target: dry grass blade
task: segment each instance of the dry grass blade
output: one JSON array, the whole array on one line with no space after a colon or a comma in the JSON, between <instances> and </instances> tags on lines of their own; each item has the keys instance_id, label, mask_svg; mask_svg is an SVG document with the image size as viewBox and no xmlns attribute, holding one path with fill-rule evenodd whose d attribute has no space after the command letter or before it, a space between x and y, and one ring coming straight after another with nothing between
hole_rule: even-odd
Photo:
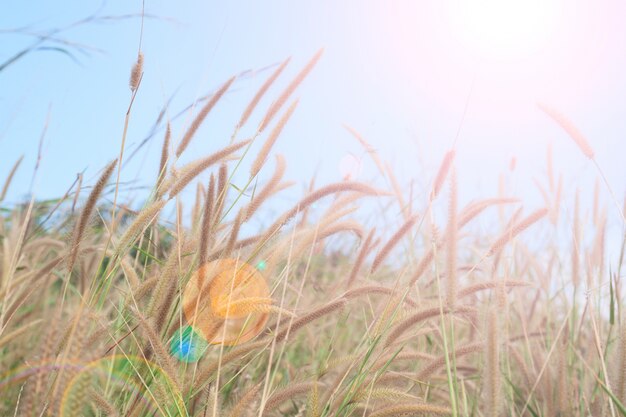
<instances>
[{"instance_id":1,"label":"dry grass blade","mask_svg":"<svg viewBox=\"0 0 626 417\"><path fill-rule=\"evenodd\" d=\"M346 283L346 289L348 289L352 286L355 281L362 266L371 248L372 241L375 233L376 228L372 228L368 234L365 240L362 244L348 279Z\"/></svg>"},{"instance_id":2,"label":"dry grass blade","mask_svg":"<svg viewBox=\"0 0 626 417\"><path fill-rule=\"evenodd\" d=\"M137 59L132 68L129 82L129 86L132 92L133 91L137 90L143 72L144 56L142 52L139 52L137 58Z\"/></svg>"},{"instance_id":3,"label":"dry grass blade","mask_svg":"<svg viewBox=\"0 0 626 417\"><path fill-rule=\"evenodd\" d=\"M233 407L229 413L229 417L241 417L245 411L251 409L251 403L252 403L262 387L261 383L255 385L245 393Z\"/></svg>"},{"instance_id":4,"label":"dry grass blade","mask_svg":"<svg viewBox=\"0 0 626 417\"><path fill-rule=\"evenodd\" d=\"M346 182L336 183L328 185L310 193L294 206L286 212L271 226L267 230L261 242L265 242L271 237L285 224L297 214L315 202L324 197L337 193L351 191L360 193L364 195L387 195L387 193L382 192L363 183L347 181Z\"/></svg>"},{"instance_id":5,"label":"dry grass blade","mask_svg":"<svg viewBox=\"0 0 626 417\"><path fill-rule=\"evenodd\" d=\"M131 297L127 298L124 307L128 308L136 302L138 302L146 296L150 292L154 289L158 281L159 277L155 276L146 280L135 287L134 287L130 293Z\"/></svg>"},{"instance_id":6,"label":"dry grass blade","mask_svg":"<svg viewBox=\"0 0 626 417\"><path fill-rule=\"evenodd\" d=\"M354 136L364 149L370 156L374 162L381 175L386 176L388 173L379 157L377 152L362 136L362 135L353 128L345 124L344 123L343 127Z\"/></svg>"},{"instance_id":7,"label":"dry grass blade","mask_svg":"<svg viewBox=\"0 0 626 417\"><path fill-rule=\"evenodd\" d=\"M278 332L275 337L276 341L279 342L284 340L293 332L294 332L316 320L342 309L346 306L347 302L346 298L340 298L314 310L290 322L286 328Z\"/></svg>"},{"instance_id":8,"label":"dry grass blade","mask_svg":"<svg viewBox=\"0 0 626 417\"><path fill-rule=\"evenodd\" d=\"M264 405L263 410L263 415L265 415L269 412L274 410L281 404L286 401L291 399L296 396L305 394L311 391L316 383L312 382L302 382L300 383L291 384L283 389L276 392L268 398Z\"/></svg>"},{"instance_id":9,"label":"dry grass blade","mask_svg":"<svg viewBox=\"0 0 626 417\"><path fill-rule=\"evenodd\" d=\"M289 62L291 58L287 58L270 76L264 83L255 95L244 111L237 125L238 128L240 128L245 124L256 107L261 99L265 94L271 85L272 85L282 72Z\"/></svg>"},{"instance_id":10,"label":"dry grass blade","mask_svg":"<svg viewBox=\"0 0 626 417\"><path fill-rule=\"evenodd\" d=\"M306 407L307 409L307 413L306 417L320 417L321 413L319 401L319 394L318 383L314 382L313 386L308 396L307 401Z\"/></svg>"},{"instance_id":11,"label":"dry grass blade","mask_svg":"<svg viewBox=\"0 0 626 417\"><path fill-rule=\"evenodd\" d=\"M617 381L615 389L615 393L622 402L626 403L626 323L622 323L620 327L619 336L619 344L617 362L617 370L618 374Z\"/></svg>"},{"instance_id":12,"label":"dry grass blade","mask_svg":"<svg viewBox=\"0 0 626 417\"><path fill-rule=\"evenodd\" d=\"M243 215L241 211L239 211L233 223L231 230L224 252L227 256L228 255L232 254L234 248L237 241L237 237L238 237Z\"/></svg>"},{"instance_id":13,"label":"dry grass blade","mask_svg":"<svg viewBox=\"0 0 626 417\"><path fill-rule=\"evenodd\" d=\"M500 416L501 402L500 361L500 356L498 320L496 309L492 308L488 313L486 334L487 334L485 366L486 382L485 395L487 416L492 417L496 417Z\"/></svg>"},{"instance_id":14,"label":"dry grass blade","mask_svg":"<svg viewBox=\"0 0 626 417\"><path fill-rule=\"evenodd\" d=\"M0 194L0 202L4 200L8 191L10 185L16 172L20 165L24 157L22 154L15 163L5 181L4 185Z\"/></svg>"},{"instance_id":15,"label":"dry grass blade","mask_svg":"<svg viewBox=\"0 0 626 417\"><path fill-rule=\"evenodd\" d=\"M394 174L392 169L389 164L386 164L387 177L388 177L391 183L393 191L399 204L401 210L406 222L410 219L410 215L409 204L407 204L404 198L402 189L395 175Z\"/></svg>"},{"instance_id":16,"label":"dry grass blade","mask_svg":"<svg viewBox=\"0 0 626 417\"><path fill-rule=\"evenodd\" d=\"M229 188L228 167L225 162L220 165L217 178L216 201L214 217L214 226L217 226L222 218L222 213L228 192Z\"/></svg>"},{"instance_id":17,"label":"dry grass blade","mask_svg":"<svg viewBox=\"0 0 626 417\"><path fill-rule=\"evenodd\" d=\"M83 174L78 172L77 177L77 181L76 190L74 193L74 197L72 203L71 209L72 213L74 212L77 205L81 190L83 178Z\"/></svg>"},{"instance_id":18,"label":"dry grass blade","mask_svg":"<svg viewBox=\"0 0 626 417\"><path fill-rule=\"evenodd\" d=\"M444 366L446 362L445 356L441 356L431 362L419 372L417 378L423 381L432 375L438 369ZM454 357L458 359L466 355L477 352L481 352L484 348L484 345L481 343L475 343L471 344L465 345L456 349L453 354L450 351L449 358Z\"/></svg>"},{"instance_id":19,"label":"dry grass blade","mask_svg":"<svg viewBox=\"0 0 626 417\"><path fill-rule=\"evenodd\" d=\"M489 256L493 255L501 250L505 245L519 234L548 214L548 208L543 208L536 211L521 221L513 225L493 243L488 252Z\"/></svg>"},{"instance_id":20,"label":"dry grass blade","mask_svg":"<svg viewBox=\"0 0 626 417\"><path fill-rule=\"evenodd\" d=\"M464 226L481 213L486 209L494 205L510 204L515 203L520 201L518 199L510 198L496 198L492 199L488 199L468 204L462 211L459 216L458 227L460 228Z\"/></svg>"},{"instance_id":21,"label":"dry grass blade","mask_svg":"<svg viewBox=\"0 0 626 417\"><path fill-rule=\"evenodd\" d=\"M211 175L207 191L207 195L204 206L201 226L200 231L199 261L199 265L204 265L208 259L208 250L211 238L212 228L213 222L212 222L215 203L215 177Z\"/></svg>"},{"instance_id":22,"label":"dry grass blade","mask_svg":"<svg viewBox=\"0 0 626 417\"><path fill-rule=\"evenodd\" d=\"M183 137L176 151L176 155L178 158L182 154L189 144L200 126L213 108L225 93L234 81L235 81L236 77L232 77L222 85L211 97L201 110L193 121Z\"/></svg>"},{"instance_id":23,"label":"dry grass blade","mask_svg":"<svg viewBox=\"0 0 626 417\"><path fill-rule=\"evenodd\" d=\"M431 248L422 258L419 263L414 274L409 282L409 287L413 287L417 281L424 273L434 258L434 250Z\"/></svg>"},{"instance_id":24,"label":"dry grass blade","mask_svg":"<svg viewBox=\"0 0 626 417\"><path fill-rule=\"evenodd\" d=\"M511 287L522 287L532 285L529 283L524 281L516 280L506 280L502 281L496 280L491 281L483 282L471 285L462 289L458 293L458 298L463 298L480 291L497 288L498 286Z\"/></svg>"},{"instance_id":25,"label":"dry grass blade","mask_svg":"<svg viewBox=\"0 0 626 417\"><path fill-rule=\"evenodd\" d=\"M575 287L578 287L580 283L580 253L581 249L580 226L580 214L579 191L577 188L575 198L572 228L572 242L571 259L572 281Z\"/></svg>"},{"instance_id":26,"label":"dry grass blade","mask_svg":"<svg viewBox=\"0 0 626 417\"><path fill-rule=\"evenodd\" d=\"M403 334L408 330L417 324L430 318L437 317L443 314L455 313L460 314L474 314L477 312L476 308L469 306L459 306L453 310L449 307L444 307L442 311L441 307L437 306L425 309L412 314L404 319L391 330L387 337L386 346L390 346L394 342Z\"/></svg>"},{"instance_id":27,"label":"dry grass blade","mask_svg":"<svg viewBox=\"0 0 626 417\"><path fill-rule=\"evenodd\" d=\"M341 232L350 232L354 233L359 240L363 239L364 235L364 231L362 227L358 222L351 220L346 220L348 221L338 222L324 228L319 234L316 241L321 242L330 237Z\"/></svg>"},{"instance_id":28,"label":"dry grass blade","mask_svg":"<svg viewBox=\"0 0 626 417\"><path fill-rule=\"evenodd\" d=\"M276 168L274 174L267 184L263 187L259 193L254 195L251 201L245 210L244 222L249 220L259 208L272 194L276 192L278 185L284 174L285 168L286 167L285 158L281 155L276 155Z\"/></svg>"},{"instance_id":29,"label":"dry grass blade","mask_svg":"<svg viewBox=\"0 0 626 417\"><path fill-rule=\"evenodd\" d=\"M0 348L1 348L8 343L16 340L23 334L32 329L32 327L36 326L42 322L42 319L38 319L30 322L19 327L11 332L4 335L0 338Z\"/></svg>"},{"instance_id":30,"label":"dry grass blade","mask_svg":"<svg viewBox=\"0 0 626 417\"><path fill-rule=\"evenodd\" d=\"M560 125L576 144L586 157L590 159L594 159L594 151L582 133L573 125L571 121L562 114L554 109L543 104L539 103L538 105L540 109Z\"/></svg>"},{"instance_id":31,"label":"dry grass blade","mask_svg":"<svg viewBox=\"0 0 626 417\"><path fill-rule=\"evenodd\" d=\"M415 416L431 416L438 415L447 416L452 414L452 410L444 407L422 403L412 403L410 404L399 404L386 407L375 411L368 415L371 417L384 417Z\"/></svg>"},{"instance_id":32,"label":"dry grass blade","mask_svg":"<svg viewBox=\"0 0 626 417\"><path fill-rule=\"evenodd\" d=\"M158 177L156 189L158 190L165 177L169 155L169 151L171 136L171 127L169 122L168 122L164 139L162 147L160 160L159 167Z\"/></svg>"},{"instance_id":33,"label":"dry grass blade","mask_svg":"<svg viewBox=\"0 0 626 417\"><path fill-rule=\"evenodd\" d=\"M81 241L86 231L86 229L97 202L117 163L117 158L106 167L90 194L73 231L71 248L68 260L68 271L72 271L78 254Z\"/></svg>"},{"instance_id":34,"label":"dry grass blade","mask_svg":"<svg viewBox=\"0 0 626 417\"><path fill-rule=\"evenodd\" d=\"M118 412L112 404L103 396L97 392L92 390L90 395L95 405L106 415L110 417L115 417L120 416Z\"/></svg>"},{"instance_id":35,"label":"dry grass blade","mask_svg":"<svg viewBox=\"0 0 626 417\"><path fill-rule=\"evenodd\" d=\"M398 291L388 287L373 285L359 287L350 289L344 293L343 297L349 300L352 299L369 295L374 294L380 294L392 296L393 295L398 295ZM412 308L416 308L418 306L418 302L407 296L403 298L403 302Z\"/></svg>"},{"instance_id":36,"label":"dry grass blade","mask_svg":"<svg viewBox=\"0 0 626 417\"><path fill-rule=\"evenodd\" d=\"M174 197L192 181L197 176L212 165L222 160L243 147L250 143L250 140L245 140L226 147L209 156L185 165L181 170L177 181L173 184L169 194L170 199Z\"/></svg>"},{"instance_id":37,"label":"dry grass blade","mask_svg":"<svg viewBox=\"0 0 626 417\"><path fill-rule=\"evenodd\" d=\"M385 402L407 402L416 400L416 397L394 388L382 386L382 387L363 388L354 396L354 401L359 402L370 402L378 400L380 402L381 400Z\"/></svg>"},{"instance_id":38,"label":"dry grass blade","mask_svg":"<svg viewBox=\"0 0 626 417\"><path fill-rule=\"evenodd\" d=\"M456 173L453 167L450 176L450 200L448 212L448 220L446 240L447 246L446 254L447 256L447 281L446 302L449 307L454 307L457 299L457 258L458 236L458 223L457 208L458 204L457 185Z\"/></svg>"},{"instance_id":39,"label":"dry grass blade","mask_svg":"<svg viewBox=\"0 0 626 417\"><path fill-rule=\"evenodd\" d=\"M263 119L258 129L259 133L263 131L286 102L296 89L298 87L311 71L319 60L324 50L320 49L284 90L276 101L271 105Z\"/></svg>"},{"instance_id":40,"label":"dry grass blade","mask_svg":"<svg viewBox=\"0 0 626 417\"><path fill-rule=\"evenodd\" d=\"M399 243L403 236L409 232L420 216L417 215L413 215L399 228L389 240L380 250L377 254L372 264L371 271L372 273L376 271L389 254L394 247Z\"/></svg>"},{"instance_id":41,"label":"dry grass blade","mask_svg":"<svg viewBox=\"0 0 626 417\"><path fill-rule=\"evenodd\" d=\"M252 177L256 176L264 164L271 150L286 124L292 115L299 101L295 100L288 109L271 132L251 166L250 175Z\"/></svg>"},{"instance_id":42,"label":"dry grass blade","mask_svg":"<svg viewBox=\"0 0 626 417\"><path fill-rule=\"evenodd\" d=\"M194 385L193 384L195 390L201 389L208 382L215 372L217 372L218 368L244 357L248 354L258 349L261 349L267 346L267 341L262 340L260 341L254 342L239 346L224 354L219 358L208 363L201 369L196 378Z\"/></svg>"},{"instance_id":43,"label":"dry grass blade","mask_svg":"<svg viewBox=\"0 0 626 417\"><path fill-rule=\"evenodd\" d=\"M166 373L172 380L176 387L180 387L180 384L177 369L168 350L152 325L144 318L142 314L135 310L131 310L137 319L139 325L143 330L147 337L150 345L152 349L155 353L160 365Z\"/></svg>"},{"instance_id":44,"label":"dry grass blade","mask_svg":"<svg viewBox=\"0 0 626 417\"><path fill-rule=\"evenodd\" d=\"M445 155L440 166L437 174L435 178L430 196L431 201L436 199L444 183L455 156L455 151L450 149Z\"/></svg>"},{"instance_id":45,"label":"dry grass blade","mask_svg":"<svg viewBox=\"0 0 626 417\"><path fill-rule=\"evenodd\" d=\"M155 201L149 206L142 210L137 217L120 238L118 245L118 251L123 251L131 245L139 235L141 235L156 218L165 205L167 201Z\"/></svg>"}]
</instances>

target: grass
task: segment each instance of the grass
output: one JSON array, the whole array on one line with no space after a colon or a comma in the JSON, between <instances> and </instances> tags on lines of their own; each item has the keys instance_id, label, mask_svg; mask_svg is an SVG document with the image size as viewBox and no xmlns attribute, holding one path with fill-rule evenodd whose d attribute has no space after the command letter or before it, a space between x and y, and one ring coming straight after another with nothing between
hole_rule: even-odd
<instances>
[{"instance_id":1,"label":"grass","mask_svg":"<svg viewBox=\"0 0 626 417\"><path fill-rule=\"evenodd\" d=\"M623 318L621 276L624 242L616 259L609 259L605 246L608 212L599 196L608 193L611 210L618 210L622 229L624 214L611 189L594 192L592 213L556 188L550 161L544 192L545 207L529 211L515 198L487 195L464 206L457 196L456 149L449 149L429 189L421 197L409 194L355 129L348 128L371 156L392 189L386 190L352 180L312 188L297 204L269 220L265 205L291 184L282 180L289 157L277 156L274 174L265 182L271 151L299 100L282 109L322 56L320 50L275 97L256 128L248 126L251 117L290 61L284 61L255 95L218 151L183 166L178 160L235 78L230 79L207 101L186 131L176 132L168 121L160 166L152 190L136 211L118 190L126 130L118 158L105 167L86 199L79 199L82 175L61 199L1 207L0 218L0 415L30 416L379 416L439 415L488 417L515 416L626 415L626 325ZM361 200L380 201L381 215L398 217L390 231L362 220L359 210ZM595 165L604 179L591 145L562 114L543 106ZM230 183L245 161L252 164L246 186ZM142 88L139 60L132 72L133 97ZM242 236L242 225L269 223L256 234ZM3 198L22 159L16 161L2 189ZM574 221L562 216L563 206L576 204ZM182 199L181 191L196 186L195 202ZM265 140L260 152L253 156L251 145L258 140ZM473 227L479 217L488 220L488 229ZM167 207L176 209L173 219L164 215ZM106 204L103 196L113 194L113 204ZM209 182L200 174L210 172Z\"/></svg>"}]
</instances>

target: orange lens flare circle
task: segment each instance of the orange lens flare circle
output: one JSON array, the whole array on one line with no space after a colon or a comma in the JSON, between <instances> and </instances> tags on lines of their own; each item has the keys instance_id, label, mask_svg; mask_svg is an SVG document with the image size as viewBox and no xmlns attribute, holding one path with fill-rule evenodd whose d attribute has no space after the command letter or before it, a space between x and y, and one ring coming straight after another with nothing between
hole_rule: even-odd
<instances>
[{"instance_id":1,"label":"orange lens flare circle","mask_svg":"<svg viewBox=\"0 0 626 417\"><path fill-rule=\"evenodd\" d=\"M187 284L183 296L183 312L188 323L211 344L235 345L249 341L258 335L263 329L267 322L271 305L270 291L264 278L258 270L244 262L233 259L220 259L201 266L193 275Z\"/></svg>"}]
</instances>

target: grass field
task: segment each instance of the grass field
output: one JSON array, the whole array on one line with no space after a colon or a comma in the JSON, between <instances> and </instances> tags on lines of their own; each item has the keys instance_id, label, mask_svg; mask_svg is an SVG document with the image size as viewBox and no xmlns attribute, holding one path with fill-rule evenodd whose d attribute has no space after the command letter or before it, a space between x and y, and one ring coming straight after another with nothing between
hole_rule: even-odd
<instances>
[{"instance_id":1,"label":"grass field","mask_svg":"<svg viewBox=\"0 0 626 417\"><path fill-rule=\"evenodd\" d=\"M389 187L379 188L355 180L313 185L296 204L275 215L264 208L293 184L284 176L291 157L276 154L272 149L299 103L295 93L323 55L321 50L280 89L274 84L290 61L277 65L236 121L232 137L220 139L220 150L187 163L178 162L206 118L222 100L235 78L228 80L206 100L196 103L191 123L182 131L165 128L159 171L143 202L128 201L120 186L120 166L124 165L126 128L120 149L111 149L112 160L90 185L80 178L58 199L2 206L0 226L0 416L420 416L626 416L626 324L622 313L624 239L618 248L605 249L608 226L623 231L625 207L605 183L592 146L561 113L545 106L541 109L571 136L571 150L587 156L599 179L595 188L566 196L561 175L553 170L550 156L538 184L546 205L531 210L503 185L469 201L459 201L454 147L442 156L439 170L420 174L431 179L424 195L409 193L371 147L355 130L354 135ZM396 219L392 228L363 222L359 213L365 203ZM140 54L130 76L131 91L140 92L144 58ZM2 190L1 203L22 160L16 162ZM231 180L245 166L248 184L234 184ZM195 200L181 198L182 190L196 188ZM250 115L262 115L258 127L250 126ZM241 233L258 224L266 225L254 234ZM267 96L273 96L269 108L258 105ZM249 152L253 143L262 143L259 153ZM175 207L175 216L164 215Z\"/></svg>"}]
</instances>

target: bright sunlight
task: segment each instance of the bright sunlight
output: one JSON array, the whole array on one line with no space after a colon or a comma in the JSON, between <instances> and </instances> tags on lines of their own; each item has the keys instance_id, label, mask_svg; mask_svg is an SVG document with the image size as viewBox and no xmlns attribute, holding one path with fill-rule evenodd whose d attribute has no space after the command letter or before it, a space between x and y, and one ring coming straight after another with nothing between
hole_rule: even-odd
<instances>
[{"instance_id":1,"label":"bright sunlight","mask_svg":"<svg viewBox=\"0 0 626 417\"><path fill-rule=\"evenodd\" d=\"M488 60L513 59L525 57L538 51L554 31L558 21L559 1L529 0L524 1L508 0L470 0L472 1L454 2L449 7L451 12L457 14L461 31L461 38L473 49Z\"/></svg>"}]
</instances>

